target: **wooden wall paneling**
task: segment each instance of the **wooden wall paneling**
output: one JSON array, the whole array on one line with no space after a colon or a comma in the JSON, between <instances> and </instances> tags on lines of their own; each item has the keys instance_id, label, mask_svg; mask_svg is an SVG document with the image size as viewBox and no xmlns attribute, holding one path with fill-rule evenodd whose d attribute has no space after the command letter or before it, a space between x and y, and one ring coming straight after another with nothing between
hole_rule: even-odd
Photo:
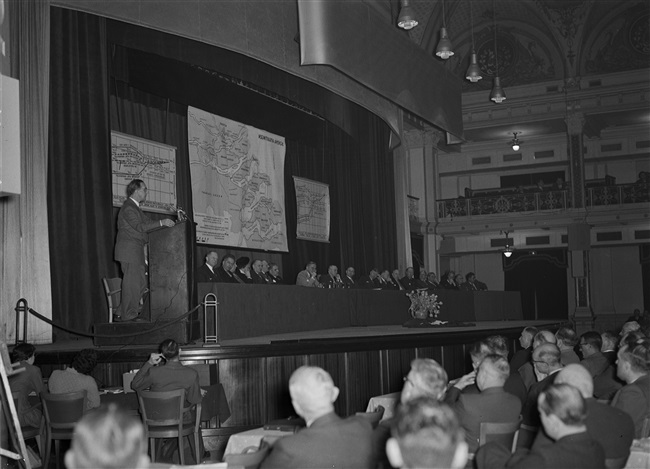
<instances>
[{"instance_id":1,"label":"wooden wall paneling","mask_svg":"<svg viewBox=\"0 0 650 469\"><path fill-rule=\"evenodd\" d=\"M380 354L376 351L365 351L361 352L353 352L347 353L347 389L349 410L348 414L351 415L357 412L365 412L370 397L382 394L381 379Z\"/></svg>"},{"instance_id":2,"label":"wooden wall paneling","mask_svg":"<svg viewBox=\"0 0 650 469\"><path fill-rule=\"evenodd\" d=\"M289 390L289 380L293 372L299 367L307 364L307 357L304 355L288 355L290 356L272 357L266 358L266 375L265 380L257 384L266 388L266 398L267 410L265 420L258 423L263 424L271 420L285 418L297 415L291 402Z\"/></svg>"},{"instance_id":3,"label":"wooden wall paneling","mask_svg":"<svg viewBox=\"0 0 650 469\"><path fill-rule=\"evenodd\" d=\"M416 354L418 358L430 358L434 360L442 365L443 363L443 346L429 346L425 347L420 347L416 348Z\"/></svg>"},{"instance_id":4,"label":"wooden wall paneling","mask_svg":"<svg viewBox=\"0 0 650 469\"><path fill-rule=\"evenodd\" d=\"M235 359L224 359L219 361L219 374L231 411L231 417L226 421L224 426L257 426L264 422L266 413L266 392L264 363L266 359L262 357L255 358Z\"/></svg>"},{"instance_id":5,"label":"wooden wall paneling","mask_svg":"<svg viewBox=\"0 0 650 469\"><path fill-rule=\"evenodd\" d=\"M401 391L403 384L403 378L410 372L410 364L416 357L415 348L409 348L407 349L392 349L387 351L386 369L387 381L387 388L384 393L388 393Z\"/></svg>"},{"instance_id":6,"label":"wooden wall paneling","mask_svg":"<svg viewBox=\"0 0 650 469\"><path fill-rule=\"evenodd\" d=\"M345 353L328 353L326 354L313 354L308 356L308 364L311 366L317 366L322 368L330 374L335 384L339 389L339 396L334 406L337 414L341 416L347 416L349 411L347 398L348 388L346 369L346 361Z\"/></svg>"}]
</instances>

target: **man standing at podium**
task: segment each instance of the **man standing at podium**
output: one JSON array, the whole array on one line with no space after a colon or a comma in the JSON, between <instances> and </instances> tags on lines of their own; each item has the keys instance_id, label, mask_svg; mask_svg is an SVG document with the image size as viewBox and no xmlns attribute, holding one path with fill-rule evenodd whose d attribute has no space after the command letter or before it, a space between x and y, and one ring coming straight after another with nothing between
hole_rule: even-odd
<instances>
[{"instance_id":1,"label":"man standing at podium","mask_svg":"<svg viewBox=\"0 0 650 469\"><path fill-rule=\"evenodd\" d=\"M118 215L118 229L114 259L119 262L123 275L121 297L121 302L114 317L115 321L133 321L142 320L139 316L142 310L141 298L147 291L147 286L145 256L145 247L148 241L148 232L163 226L170 227L176 225L172 219L153 220L146 216L140 208L140 204L146 200L147 188L144 182L139 179L134 179L128 185L126 191L127 197Z\"/></svg>"}]
</instances>

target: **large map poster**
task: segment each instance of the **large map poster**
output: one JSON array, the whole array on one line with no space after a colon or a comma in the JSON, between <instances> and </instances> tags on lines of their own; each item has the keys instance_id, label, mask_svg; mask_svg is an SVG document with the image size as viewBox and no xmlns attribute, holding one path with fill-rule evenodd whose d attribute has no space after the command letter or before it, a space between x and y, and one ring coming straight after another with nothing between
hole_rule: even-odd
<instances>
[{"instance_id":1,"label":"large map poster","mask_svg":"<svg viewBox=\"0 0 650 469\"><path fill-rule=\"evenodd\" d=\"M326 184L294 176L294 182L296 195L297 213L297 238L313 241L324 242L329 242L330 226L330 207L329 186Z\"/></svg>"},{"instance_id":2,"label":"large map poster","mask_svg":"<svg viewBox=\"0 0 650 469\"><path fill-rule=\"evenodd\" d=\"M121 206L126 198L126 187L132 179L142 179L148 188L146 201L142 205L142 209L154 212L166 213L175 212L177 200L176 179L176 148L171 146L137 137L112 131L111 136L112 180L113 206Z\"/></svg>"},{"instance_id":3,"label":"large map poster","mask_svg":"<svg viewBox=\"0 0 650 469\"><path fill-rule=\"evenodd\" d=\"M284 176L285 138L188 106L188 141L194 217L197 227L196 231L197 243L211 244L272 251L288 251L284 199Z\"/></svg>"}]
</instances>

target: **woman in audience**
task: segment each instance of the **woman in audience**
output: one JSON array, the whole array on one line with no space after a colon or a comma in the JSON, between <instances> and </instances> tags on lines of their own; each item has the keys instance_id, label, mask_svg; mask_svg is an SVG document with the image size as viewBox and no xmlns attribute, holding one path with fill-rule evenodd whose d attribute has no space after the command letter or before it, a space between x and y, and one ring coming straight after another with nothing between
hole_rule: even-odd
<instances>
[{"instance_id":1,"label":"woman in audience","mask_svg":"<svg viewBox=\"0 0 650 469\"><path fill-rule=\"evenodd\" d=\"M42 413L39 406L30 406L28 399L29 394L38 395L44 388L41 370L34 365L35 357L35 348L32 344L24 343L17 344L11 354L11 359L12 363L20 362L20 368L25 368L22 372L9 377L9 384L13 393L18 393L18 397L16 401L19 421L22 426L40 427Z\"/></svg>"},{"instance_id":2,"label":"woman in audience","mask_svg":"<svg viewBox=\"0 0 650 469\"><path fill-rule=\"evenodd\" d=\"M629 413L635 423L635 438L639 439L650 436L650 339L644 338L638 340L633 344L629 342L622 343L618 353L617 368L617 376L627 384L617 392L612 401L611 405Z\"/></svg>"},{"instance_id":3,"label":"woman in audience","mask_svg":"<svg viewBox=\"0 0 650 469\"><path fill-rule=\"evenodd\" d=\"M86 399L84 407L85 411L98 407L100 404L100 398L96 380L90 375L97 363L97 355L94 349L83 349L74 358L70 367L63 370L57 370L53 371L48 381L48 385L50 393L55 394L68 393L86 390L87 392Z\"/></svg>"}]
</instances>

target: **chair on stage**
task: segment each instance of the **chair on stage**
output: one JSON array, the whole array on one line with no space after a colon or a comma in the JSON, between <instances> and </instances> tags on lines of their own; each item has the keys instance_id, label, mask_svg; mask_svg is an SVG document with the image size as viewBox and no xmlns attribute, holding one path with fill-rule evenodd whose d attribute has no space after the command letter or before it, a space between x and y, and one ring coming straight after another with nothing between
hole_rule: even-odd
<instances>
[{"instance_id":1,"label":"chair on stage","mask_svg":"<svg viewBox=\"0 0 650 469\"><path fill-rule=\"evenodd\" d=\"M193 435L195 460L198 465L201 461L200 452L199 435L201 404L197 404L195 409L191 409L193 418L192 422L183 423L184 412L190 409L184 409L185 397L185 389L155 392L153 391L142 391L138 392L139 405L145 430L145 436L150 442L151 461L155 462L157 456L155 444L155 439L177 438L179 456L181 465L185 465L185 459L183 442L185 437Z\"/></svg>"},{"instance_id":2,"label":"chair on stage","mask_svg":"<svg viewBox=\"0 0 650 469\"><path fill-rule=\"evenodd\" d=\"M116 278L102 278L102 282L103 286L107 299L109 311L109 323L113 323L113 317L114 313L120 305L121 301L121 287L122 281L120 277Z\"/></svg>"},{"instance_id":3,"label":"chair on stage","mask_svg":"<svg viewBox=\"0 0 650 469\"><path fill-rule=\"evenodd\" d=\"M83 417L84 407L87 392L85 390L77 392L57 394L41 393L41 400L43 408L43 413L45 421L45 448L43 458L43 467L48 469L51 449L51 441L55 439L55 444L56 464L58 469L60 464L60 440L72 440L75 424Z\"/></svg>"},{"instance_id":4,"label":"chair on stage","mask_svg":"<svg viewBox=\"0 0 650 469\"><path fill-rule=\"evenodd\" d=\"M358 412L354 415L364 418L371 424L373 429L377 428L383 416L385 411L384 407L380 405L372 412Z\"/></svg>"},{"instance_id":5,"label":"chair on stage","mask_svg":"<svg viewBox=\"0 0 650 469\"><path fill-rule=\"evenodd\" d=\"M517 446L517 440L521 422L521 417L518 421L502 423L488 422L483 422L480 424L479 437L479 447L489 442L497 442L514 452Z\"/></svg>"},{"instance_id":6,"label":"chair on stage","mask_svg":"<svg viewBox=\"0 0 650 469\"><path fill-rule=\"evenodd\" d=\"M244 449L242 453L238 454L228 454L224 456L224 460L228 465L228 467L243 467L243 469L257 469L270 451L270 446L266 443L262 441L260 447L252 446Z\"/></svg>"}]
</instances>

